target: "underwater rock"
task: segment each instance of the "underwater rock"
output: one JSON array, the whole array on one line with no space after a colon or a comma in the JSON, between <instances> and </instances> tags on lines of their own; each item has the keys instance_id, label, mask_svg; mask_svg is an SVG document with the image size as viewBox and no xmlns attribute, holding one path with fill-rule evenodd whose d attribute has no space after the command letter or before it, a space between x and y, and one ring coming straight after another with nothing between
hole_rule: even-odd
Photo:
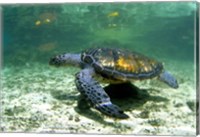
<instances>
[{"instance_id":1,"label":"underwater rock","mask_svg":"<svg viewBox=\"0 0 200 137\"><path fill-rule=\"evenodd\" d=\"M194 101L187 101L186 103L189 108L194 112L195 110L195 105Z\"/></svg>"}]
</instances>

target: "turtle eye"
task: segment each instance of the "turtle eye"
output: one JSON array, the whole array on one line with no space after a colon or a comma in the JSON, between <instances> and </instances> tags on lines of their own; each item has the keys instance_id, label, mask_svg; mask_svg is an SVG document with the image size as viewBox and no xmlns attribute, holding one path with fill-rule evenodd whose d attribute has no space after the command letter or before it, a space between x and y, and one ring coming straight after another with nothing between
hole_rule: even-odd
<instances>
[{"instance_id":1,"label":"turtle eye","mask_svg":"<svg viewBox=\"0 0 200 137\"><path fill-rule=\"evenodd\" d=\"M87 63L93 63L94 62L92 58L90 57L92 56L86 56L82 59Z\"/></svg>"}]
</instances>

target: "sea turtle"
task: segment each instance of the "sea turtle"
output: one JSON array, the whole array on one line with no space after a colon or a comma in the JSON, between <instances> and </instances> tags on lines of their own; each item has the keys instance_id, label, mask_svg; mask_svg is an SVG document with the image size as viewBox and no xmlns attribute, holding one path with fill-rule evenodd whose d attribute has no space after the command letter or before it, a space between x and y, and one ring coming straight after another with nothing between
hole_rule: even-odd
<instances>
[{"instance_id":1,"label":"sea turtle","mask_svg":"<svg viewBox=\"0 0 200 137\"><path fill-rule=\"evenodd\" d=\"M78 90L86 99L91 105L105 115L117 118L124 119L130 117L122 111L118 106L112 103L108 95L100 85L98 81L102 81L116 84L121 83L131 82L137 80L141 80L150 79L155 77L159 80L165 83L171 87L176 89L178 86L177 80L168 72L163 69L162 63L136 52L132 52L128 50L112 48L93 48L86 50L81 53L77 54L73 54L69 53L58 55L50 59L49 64L57 67L62 66L70 65L80 67L82 70L75 75L75 83Z\"/></svg>"}]
</instances>

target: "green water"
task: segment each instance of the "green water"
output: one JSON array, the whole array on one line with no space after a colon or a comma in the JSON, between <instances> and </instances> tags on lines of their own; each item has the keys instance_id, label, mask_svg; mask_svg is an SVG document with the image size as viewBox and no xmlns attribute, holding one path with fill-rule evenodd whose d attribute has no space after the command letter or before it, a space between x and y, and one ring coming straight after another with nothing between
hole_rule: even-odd
<instances>
[{"instance_id":1,"label":"green water","mask_svg":"<svg viewBox=\"0 0 200 137\"><path fill-rule=\"evenodd\" d=\"M31 4L1 5L2 11L2 34L3 38L2 49L2 66L4 105L2 113L3 117L16 116L20 116L24 114L29 114L25 108L16 113L12 113L5 102L10 102L14 100L22 98L27 95L38 92L42 94L50 92L49 94L55 91L56 85L51 85L50 81L54 81L58 83L57 91L61 92L69 86L63 80L68 73L73 80L74 73L78 72L78 69L71 70L68 68L57 69L49 67L48 63L50 58L55 55L67 52L78 53L85 49L92 47L111 47L122 48L136 51L159 60L165 64L165 68L174 74L183 88L176 91L184 94L179 98L179 94L171 95L170 96L183 100L187 97L194 102L196 97L194 73L195 73L195 34L196 2L130 2L128 3L88 3L42 4ZM17 131L21 132L26 131L37 132L37 125L39 128L42 124L37 122L32 129L30 122L26 129L20 127L19 121L5 119L2 130L10 132ZM183 134L195 134L195 112L193 112L189 121L193 131L183 132ZM127 128L125 133L146 134L152 134L155 132L149 133L145 130L142 132L128 132ZM69 87L75 90L74 82L70 82ZM171 132L160 132L154 134L174 134ZM116 127L113 133L120 133ZM77 91L73 91L71 95L79 93ZM184 123L184 119L187 115L179 121ZM167 100L171 100L168 95L166 95ZM61 132L69 132L71 131L65 130ZM81 133L82 130L78 130L77 133ZM159 87L158 84L151 84ZM20 128L15 128L16 124ZM61 84L63 89L59 88Z\"/></svg>"},{"instance_id":2,"label":"green water","mask_svg":"<svg viewBox=\"0 0 200 137\"><path fill-rule=\"evenodd\" d=\"M102 3L94 4L72 4L30 5L15 5L3 6L2 14L3 18L3 43L4 65L10 64L21 65L32 62L36 62L47 63L50 56L57 53L65 52L78 52L89 47L95 47L95 45L100 43L109 42L111 47L123 47L129 49L134 50L153 56L161 58L169 58L174 60L193 61L194 53L194 28L195 6L195 2L168 2L162 3L156 2L148 3L143 2L139 3L120 3L106 4ZM107 45L101 44L101 46L109 46Z\"/></svg>"}]
</instances>

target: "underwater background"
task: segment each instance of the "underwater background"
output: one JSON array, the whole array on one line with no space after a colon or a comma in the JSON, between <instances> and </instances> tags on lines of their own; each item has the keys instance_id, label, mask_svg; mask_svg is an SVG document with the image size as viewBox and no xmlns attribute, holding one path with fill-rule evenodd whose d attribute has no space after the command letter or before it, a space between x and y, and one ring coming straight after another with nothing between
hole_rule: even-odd
<instances>
[{"instance_id":1,"label":"underwater background","mask_svg":"<svg viewBox=\"0 0 200 137\"><path fill-rule=\"evenodd\" d=\"M66 133L119 134L160 135L196 135L196 111L195 107L196 99L196 69L195 54L196 48L195 44L196 2L128 2L126 3L73 3L51 4L29 4L1 5L2 37L2 41L1 96L1 117L0 132L31 132ZM118 120L107 117L92 109L88 110L77 108L79 93L76 88L74 82L75 74L81 69L72 67L60 68L56 68L49 66L48 62L51 57L55 55L67 52L77 53L92 47L107 47L128 49L132 51L136 51L153 58L164 63L165 69L171 72L177 79L179 83L179 89L172 89L155 80L137 81L134 84L142 90L131 97L123 99L112 99L131 117L126 120Z\"/></svg>"}]
</instances>

